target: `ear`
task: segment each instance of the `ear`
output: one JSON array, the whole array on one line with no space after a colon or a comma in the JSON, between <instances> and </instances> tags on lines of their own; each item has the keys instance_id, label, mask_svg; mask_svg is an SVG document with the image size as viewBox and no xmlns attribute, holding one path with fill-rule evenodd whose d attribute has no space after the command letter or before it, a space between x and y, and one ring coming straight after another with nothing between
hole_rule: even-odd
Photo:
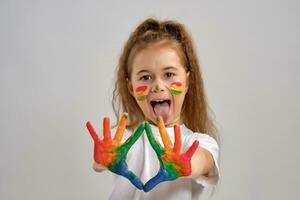
<instances>
[{"instance_id":1,"label":"ear","mask_svg":"<svg viewBox=\"0 0 300 200\"><path fill-rule=\"evenodd\" d=\"M130 79L127 78L126 81L127 79L127 87L129 91L132 96L134 95L133 90L132 84Z\"/></svg>"}]
</instances>

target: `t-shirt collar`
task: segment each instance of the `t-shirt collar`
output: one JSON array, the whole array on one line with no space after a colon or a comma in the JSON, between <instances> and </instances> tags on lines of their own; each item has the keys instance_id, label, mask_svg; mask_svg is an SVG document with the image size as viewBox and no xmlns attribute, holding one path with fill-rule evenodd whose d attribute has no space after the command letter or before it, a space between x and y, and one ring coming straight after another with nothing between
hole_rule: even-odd
<instances>
[{"instance_id":1,"label":"t-shirt collar","mask_svg":"<svg viewBox=\"0 0 300 200\"><path fill-rule=\"evenodd\" d=\"M159 130L157 126L152 124L150 124L150 125L153 135L160 136ZM174 128L172 127L166 127L166 130L169 136L173 137L174 135ZM187 127L182 123L180 126L181 132Z\"/></svg>"}]
</instances>

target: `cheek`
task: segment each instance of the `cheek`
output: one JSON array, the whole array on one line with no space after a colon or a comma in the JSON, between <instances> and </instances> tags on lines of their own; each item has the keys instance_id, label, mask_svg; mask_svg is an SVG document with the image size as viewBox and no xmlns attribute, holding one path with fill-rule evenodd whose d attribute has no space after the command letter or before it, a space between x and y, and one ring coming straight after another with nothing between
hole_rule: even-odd
<instances>
[{"instance_id":1,"label":"cheek","mask_svg":"<svg viewBox=\"0 0 300 200\"><path fill-rule=\"evenodd\" d=\"M184 90L183 91L183 86L182 82L177 81L173 82L170 86L170 90L174 95L178 95L182 94Z\"/></svg>"},{"instance_id":2,"label":"cheek","mask_svg":"<svg viewBox=\"0 0 300 200\"><path fill-rule=\"evenodd\" d=\"M148 85L140 85L136 87L135 87L134 91L134 95L135 95L137 101L142 101L147 99L149 93L149 89Z\"/></svg>"},{"instance_id":3,"label":"cheek","mask_svg":"<svg viewBox=\"0 0 300 200\"><path fill-rule=\"evenodd\" d=\"M185 97L185 95L186 94L182 93L178 95L171 95L173 96L172 107L173 115L176 116L180 116L182 112L182 108Z\"/></svg>"}]
</instances>

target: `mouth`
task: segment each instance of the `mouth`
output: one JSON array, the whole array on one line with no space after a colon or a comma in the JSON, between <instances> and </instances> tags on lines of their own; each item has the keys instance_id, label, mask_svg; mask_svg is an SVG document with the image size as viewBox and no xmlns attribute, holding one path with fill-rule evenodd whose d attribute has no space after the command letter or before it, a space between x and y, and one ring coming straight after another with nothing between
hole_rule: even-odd
<instances>
[{"instance_id":1,"label":"mouth","mask_svg":"<svg viewBox=\"0 0 300 200\"><path fill-rule=\"evenodd\" d=\"M157 104L161 104L159 105L166 103L170 106L171 104L171 100L167 99L157 99L159 100L154 100L150 101L150 103L154 110L154 108Z\"/></svg>"},{"instance_id":2,"label":"mouth","mask_svg":"<svg viewBox=\"0 0 300 200\"><path fill-rule=\"evenodd\" d=\"M150 101L150 103L152 107L153 112L157 118L158 117L161 116L166 124L169 118L169 114L171 105L171 100L169 99L154 99Z\"/></svg>"}]
</instances>

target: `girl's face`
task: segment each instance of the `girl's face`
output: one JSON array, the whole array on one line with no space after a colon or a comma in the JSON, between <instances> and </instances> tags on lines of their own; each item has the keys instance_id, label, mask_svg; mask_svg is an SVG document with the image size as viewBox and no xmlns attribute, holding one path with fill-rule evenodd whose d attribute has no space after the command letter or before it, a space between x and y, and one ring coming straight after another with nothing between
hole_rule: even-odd
<instances>
[{"instance_id":1,"label":"girl's face","mask_svg":"<svg viewBox=\"0 0 300 200\"><path fill-rule=\"evenodd\" d=\"M157 43L159 44L153 44L141 50L133 57L131 69L131 76L128 82L128 86L131 93L135 98L138 104L145 116L147 120L155 124L157 117L161 115L167 127L168 126L172 126L176 123L181 123L181 111L185 96L188 89L188 82L189 72L186 72L185 68L176 48L169 45L164 45Z\"/></svg>"}]
</instances>

